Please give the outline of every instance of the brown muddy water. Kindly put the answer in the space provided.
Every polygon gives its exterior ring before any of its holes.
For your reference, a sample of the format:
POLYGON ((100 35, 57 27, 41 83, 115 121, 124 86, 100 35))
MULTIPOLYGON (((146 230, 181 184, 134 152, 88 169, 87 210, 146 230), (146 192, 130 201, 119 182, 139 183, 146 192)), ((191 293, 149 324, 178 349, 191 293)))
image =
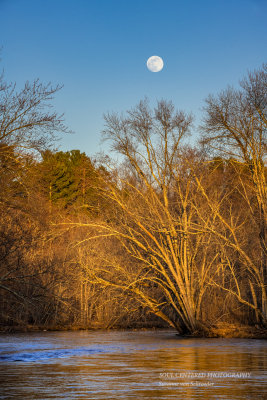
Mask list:
POLYGON ((203 339, 179 338, 173 330, 159 331, 94 331, 42 332, 0 335, 0 399, 36 399, 123 399, 217 399, 267 399, 267 344, 266 340, 244 339, 203 339))

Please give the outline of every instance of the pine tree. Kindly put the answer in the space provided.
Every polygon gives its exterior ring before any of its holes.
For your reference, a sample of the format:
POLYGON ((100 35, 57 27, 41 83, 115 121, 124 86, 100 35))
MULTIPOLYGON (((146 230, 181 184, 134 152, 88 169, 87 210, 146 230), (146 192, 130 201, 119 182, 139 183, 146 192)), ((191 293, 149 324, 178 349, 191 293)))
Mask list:
POLYGON ((42 153, 42 162, 37 166, 40 174, 39 181, 43 189, 51 204, 56 204, 61 207, 66 208, 73 207, 96 211, 98 194, 97 190, 98 180, 98 174, 89 157, 77 150, 73 150, 69 152, 52 152, 48 150, 42 153))

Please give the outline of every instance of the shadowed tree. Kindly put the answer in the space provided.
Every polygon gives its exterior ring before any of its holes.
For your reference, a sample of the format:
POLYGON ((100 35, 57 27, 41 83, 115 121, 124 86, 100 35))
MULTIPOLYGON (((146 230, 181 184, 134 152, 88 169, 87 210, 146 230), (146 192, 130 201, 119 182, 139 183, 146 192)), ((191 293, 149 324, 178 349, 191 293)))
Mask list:
POLYGON ((45 219, 45 206, 37 192, 37 188, 32 188, 30 182, 30 172, 36 162, 35 156, 41 151, 53 144, 59 132, 67 132, 68 130, 62 121, 62 116, 53 111, 50 102, 61 87, 53 87, 49 84, 45 85, 38 80, 31 83, 27 82, 22 89, 17 90, 16 85, 6 83, 2 74, 0 78, 0 182, 1 186, 0 203, 0 218, 1 232, 0 255, 0 289, 5 298, 5 302, 11 304, 4 311, 11 320, 15 313, 12 306, 26 310, 30 303, 30 293, 35 292, 36 282, 46 270, 42 263, 37 262, 33 255, 34 251, 38 252, 38 245, 42 235, 44 227, 42 223, 45 219))

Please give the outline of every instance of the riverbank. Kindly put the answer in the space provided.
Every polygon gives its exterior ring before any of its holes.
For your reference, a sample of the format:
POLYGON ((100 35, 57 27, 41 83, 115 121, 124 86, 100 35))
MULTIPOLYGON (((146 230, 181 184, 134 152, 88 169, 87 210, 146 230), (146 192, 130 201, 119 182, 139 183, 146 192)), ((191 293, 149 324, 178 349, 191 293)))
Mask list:
MULTIPOLYGON (((224 323, 219 323, 213 326, 208 329, 204 329, 201 331, 196 332, 190 335, 181 335, 177 333, 177 336, 181 337, 204 338, 237 338, 260 339, 267 339, 267 329, 259 326, 236 325, 224 323)), ((68 325, 41 326, 31 325, 27 325, 23 326, 4 326, 0 327, 0 333, 14 333, 50 331, 79 331, 83 330, 94 331, 99 330, 106 331, 110 330, 135 331, 144 331, 153 329, 158 330, 166 329, 166 327, 156 326, 131 327, 123 328, 114 327, 110 328, 104 328, 98 325, 93 325, 89 327, 68 325)))
POLYGON ((238 325, 222 323, 211 328, 209 332, 210 334, 211 335, 207 337, 211 337, 234 338, 248 338, 263 339, 267 339, 267 329, 259 326, 257 324, 256 326, 238 325))

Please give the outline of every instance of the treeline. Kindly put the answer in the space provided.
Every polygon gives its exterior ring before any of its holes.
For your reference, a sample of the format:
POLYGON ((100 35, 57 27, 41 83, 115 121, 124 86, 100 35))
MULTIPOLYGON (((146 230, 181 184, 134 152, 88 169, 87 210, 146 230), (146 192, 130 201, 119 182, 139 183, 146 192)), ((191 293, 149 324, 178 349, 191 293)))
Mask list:
POLYGON ((200 141, 193 147, 186 142, 192 123, 192 117, 181 111, 177 111, 171 102, 159 101, 155 109, 151 109, 146 99, 122 116, 106 114, 104 138, 110 141, 112 150, 119 154, 120 164, 107 157, 90 158, 79 150, 65 152, 53 150, 51 146, 61 132, 68 132, 61 117, 48 106, 58 89, 38 82, 29 83, 19 92, 2 78, 0 84, 0 265, 1 323, 3 327, 76 327, 89 328, 173 326, 181 333, 209 332, 219 322, 266 327, 267 311, 266 287, 267 271, 266 227, 266 147, 267 64, 260 69, 251 73, 241 82, 238 90, 230 88, 206 100, 200 141))

